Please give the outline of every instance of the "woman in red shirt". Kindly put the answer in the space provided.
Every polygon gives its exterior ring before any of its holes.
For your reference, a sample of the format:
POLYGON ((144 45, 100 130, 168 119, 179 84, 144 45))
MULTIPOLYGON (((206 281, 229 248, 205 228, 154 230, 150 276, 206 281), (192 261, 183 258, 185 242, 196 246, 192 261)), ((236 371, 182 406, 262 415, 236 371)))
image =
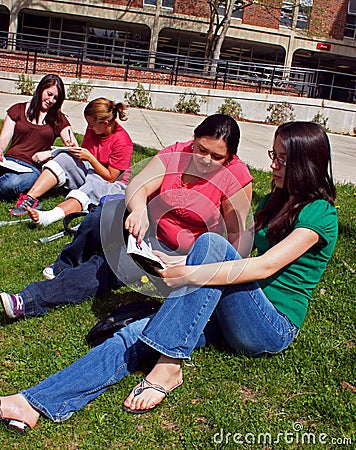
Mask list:
POLYGON ((127 132, 118 124, 117 119, 125 120, 124 105, 104 98, 97 98, 89 103, 84 110, 84 115, 88 125, 81 148, 72 148, 68 151, 62 151, 52 160, 47 162, 41 175, 37 181, 27 194, 27 198, 36 199, 55 186, 64 186, 71 190, 64 201, 50 211, 39 211, 23 202, 18 204, 11 211, 12 215, 21 216, 28 213, 33 221, 41 225, 46 226, 63 218, 70 213, 88 209, 89 204, 96 205, 100 203, 100 198, 108 194, 124 194, 130 175, 133 144, 127 132))

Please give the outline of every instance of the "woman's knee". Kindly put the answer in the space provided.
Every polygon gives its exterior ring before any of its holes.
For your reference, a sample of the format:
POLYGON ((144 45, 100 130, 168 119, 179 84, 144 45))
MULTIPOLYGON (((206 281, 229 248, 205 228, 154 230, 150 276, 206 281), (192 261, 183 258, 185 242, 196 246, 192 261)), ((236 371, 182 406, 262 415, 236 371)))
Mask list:
POLYGON ((55 160, 50 160, 44 164, 43 167, 43 171, 47 170, 51 172, 57 180, 57 184, 62 187, 66 182, 66 174, 64 170, 60 164, 55 160))
POLYGON ((204 264, 223 261, 227 259, 237 259, 238 255, 237 253, 228 241, 223 237, 215 233, 208 232, 198 237, 198 238, 191 249, 187 258, 187 265, 204 264))

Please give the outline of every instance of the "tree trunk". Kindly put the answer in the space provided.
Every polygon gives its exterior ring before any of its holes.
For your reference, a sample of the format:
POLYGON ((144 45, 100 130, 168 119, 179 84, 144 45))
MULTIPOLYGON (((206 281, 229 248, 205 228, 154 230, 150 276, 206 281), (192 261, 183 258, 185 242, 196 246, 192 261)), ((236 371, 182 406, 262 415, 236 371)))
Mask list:
POLYGON ((234 8, 235 2, 234 0, 229 0, 226 4, 227 8, 222 27, 221 34, 216 37, 216 41, 213 53, 213 59, 214 61, 211 66, 211 74, 216 73, 217 62, 220 58, 221 49, 223 44, 229 27, 231 23, 231 19, 234 8))
POLYGON ((231 23, 231 19, 234 8, 235 1, 233 0, 229 0, 231 1, 227 2, 228 6, 226 13, 225 19, 222 30, 217 40, 213 54, 213 59, 219 59, 220 57, 221 49, 227 33, 229 27, 231 23))

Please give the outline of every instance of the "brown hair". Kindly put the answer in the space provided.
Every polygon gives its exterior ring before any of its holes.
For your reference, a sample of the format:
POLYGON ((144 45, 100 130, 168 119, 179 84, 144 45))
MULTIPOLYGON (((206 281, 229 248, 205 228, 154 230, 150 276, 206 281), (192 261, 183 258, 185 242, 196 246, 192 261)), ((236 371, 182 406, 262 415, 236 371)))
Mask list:
POLYGON ((93 118, 97 122, 101 122, 108 121, 111 123, 115 121, 118 118, 123 121, 128 119, 125 111, 127 107, 122 103, 116 103, 112 101, 102 97, 100 97, 91 101, 84 109, 84 115, 93 118))
POLYGON ((60 114, 61 107, 65 98, 65 90, 64 85, 62 79, 58 75, 54 74, 48 74, 41 79, 31 100, 29 107, 27 111, 27 116, 31 123, 34 119, 38 124, 39 116, 41 111, 42 99, 42 94, 44 90, 52 86, 56 86, 58 91, 58 96, 56 102, 51 106, 46 115, 45 122, 50 125, 54 129, 60 122, 60 114))

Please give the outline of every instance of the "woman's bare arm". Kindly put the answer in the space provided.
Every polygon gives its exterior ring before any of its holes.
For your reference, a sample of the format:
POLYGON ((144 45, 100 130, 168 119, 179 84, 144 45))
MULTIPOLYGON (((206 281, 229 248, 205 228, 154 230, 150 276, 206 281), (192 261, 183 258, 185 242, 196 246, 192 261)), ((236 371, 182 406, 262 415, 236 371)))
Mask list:
POLYGON ((196 285, 227 285, 244 283, 261 280, 267 278, 285 267, 297 259, 319 241, 320 237, 315 231, 304 228, 299 228, 290 233, 287 237, 260 256, 198 266, 180 266, 170 267, 160 271, 159 272, 168 286, 175 287, 191 284, 196 285))

